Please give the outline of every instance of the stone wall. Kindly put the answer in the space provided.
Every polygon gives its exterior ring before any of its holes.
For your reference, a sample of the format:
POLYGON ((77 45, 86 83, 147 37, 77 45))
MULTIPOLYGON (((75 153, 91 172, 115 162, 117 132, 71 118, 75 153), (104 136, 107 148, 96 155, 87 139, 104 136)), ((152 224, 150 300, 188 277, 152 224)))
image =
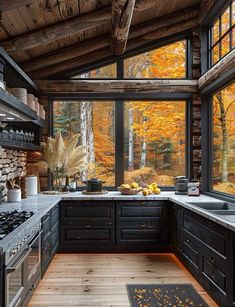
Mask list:
POLYGON ((5 187, 4 192, 3 190, 3 195, 6 195, 7 191, 6 186, 6 181, 12 179, 16 178, 18 176, 25 176, 26 174, 27 153, 26 152, 9 149, 1 148, 0 146, 0 185, 4 185, 5 187))

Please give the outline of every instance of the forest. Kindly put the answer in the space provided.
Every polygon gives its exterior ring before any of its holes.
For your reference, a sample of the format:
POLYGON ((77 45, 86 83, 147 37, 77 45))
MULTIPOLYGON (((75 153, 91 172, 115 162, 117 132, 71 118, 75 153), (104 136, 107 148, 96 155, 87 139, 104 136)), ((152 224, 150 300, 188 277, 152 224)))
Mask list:
MULTIPOLYGON (((185 120, 186 101, 147 101, 124 101, 124 127, 125 135, 124 142, 125 182, 131 182, 135 181, 142 185, 155 181, 162 186, 172 186, 175 175, 185 175, 185 120)), ((83 179, 95 176, 105 181, 107 186, 115 186, 115 101, 77 100, 75 101, 54 101, 54 131, 60 130, 64 138, 68 140, 74 133, 80 133, 80 145, 87 145, 87 162, 89 167, 82 175, 83 179)), ((183 40, 124 60, 124 73, 126 78, 184 78, 186 74, 186 41, 183 40)), ((113 78, 116 74, 116 65, 112 64, 74 77, 75 78, 113 78)))

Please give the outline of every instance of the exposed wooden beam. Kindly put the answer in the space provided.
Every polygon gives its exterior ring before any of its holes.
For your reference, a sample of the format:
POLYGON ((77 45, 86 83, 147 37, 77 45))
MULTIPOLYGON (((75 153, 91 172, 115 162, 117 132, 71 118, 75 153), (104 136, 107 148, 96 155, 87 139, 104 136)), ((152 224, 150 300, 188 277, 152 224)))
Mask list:
POLYGON ((77 57, 71 60, 65 61, 61 63, 53 65, 50 66, 45 69, 43 68, 29 73, 32 79, 41 78, 46 78, 46 77, 58 75, 65 71, 72 70, 72 69, 95 61, 99 61, 100 59, 104 59, 112 56, 112 52, 110 48, 108 47, 84 55, 80 57, 77 57))
MULTIPOLYGON (((93 52, 109 46, 110 40, 108 36, 104 35, 90 39, 80 43, 64 48, 52 53, 46 54, 23 63, 21 63, 21 67, 28 72, 34 71, 52 65, 72 59, 83 55, 88 52, 93 52)), ((165 27, 174 24, 185 21, 198 15, 199 6, 193 6, 186 9, 181 10, 161 17, 156 18, 152 20, 132 26, 129 33, 129 39, 135 38, 165 27)))
MULTIPOLYGON (((41 69, 31 72, 30 75, 33 79, 40 79, 49 77, 57 75, 70 70, 74 68, 78 68, 83 65, 91 63, 95 61, 100 61, 106 58, 111 56, 109 48, 105 49, 101 49, 97 51, 87 54, 81 57, 79 57, 56 64, 50 66, 45 69, 41 69)), ((135 38, 127 42, 127 51, 140 47, 159 38, 161 38, 181 32, 193 28, 198 25, 197 17, 189 20, 182 23, 172 25, 172 26, 149 33, 140 37, 135 38)))
POLYGON ((113 0, 112 3, 112 23, 111 27, 112 41, 112 49, 114 52, 114 54, 119 55, 124 53, 125 51, 127 41, 131 22, 135 4, 135 0, 113 0))
POLYGON ((230 69, 235 67, 235 49, 234 49, 227 55, 216 64, 201 77, 198 81, 199 88, 201 89, 208 85, 214 81, 221 76, 230 69))
POLYGON ((1 0, 0 3, 0 11, 3 12, 11 10, 17 8, 27 5, 29 5, 35 2, 38 2, 39 0, 8 0, 1 0))
POLYGON ((63 48, 55 52, 48 54, 46 54, 28 61, 26 62, 20 63, 20 65, 25 71, 29 72, 34 71, 38 69, 44 68, 49 66, 75 58, 82 56, 88 53, 96 51, 110 46, 110 38, 106 35, 98 36, 88 40, 78 43, 74 45, 63 48))
POLYGON ((40 29, 29 33, 25 33, 19 36, 1 43, 1 47, 3 47, 7 52, 11 52, 28 49, 42 45, 48 44, 58 39, 68 36, 93 28, 103 25, 109 24, 111 20, 111 15, 110 8, 108 7, 103 9, 87 14, 69 19, 63 22, 60 22, 40 29))
POLYGON ((65 80, 37 80, 36 82, 44 93, 45 94, 61 94, 94 93, 124 93, 128 92, 155 93, 159 92, 164 93, 197 93, 198 87, 197 80, 121 80, 123 81, 117 80, 65 80))

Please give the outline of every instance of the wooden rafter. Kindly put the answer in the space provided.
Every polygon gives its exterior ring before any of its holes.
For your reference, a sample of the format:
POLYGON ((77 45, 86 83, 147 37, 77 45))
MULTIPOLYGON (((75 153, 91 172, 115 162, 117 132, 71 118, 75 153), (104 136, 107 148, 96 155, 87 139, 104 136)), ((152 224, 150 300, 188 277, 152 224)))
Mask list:
POLYGON ((112 41, 112 49, 114 52, 114 54, 119 55, 124 53, 125 52, 126 44, 127 43, 130 26, 133 13, 135 4, 135 0, 113 0, 112 3, 112 23, 111 27, 112 41))
POLYGON ((95 11, 91 13, 69 19, 61 23, 54 24, 29 33, 26 33, 20 36, 6 41, 1 43, 1 47, 3 47, 7 52, 11 52, 28 49, 42 45, 48 44, 58 39, 78 33, 83 31, 103 25, 109 24, 111 20, 111 13, 109 7, 103 9, 95 11))
POLYGON ((86 93, 123 93, 128 92, 130 93, 135 92, 150 93, 154 92, 155 93, 159 92, 164 93, 193 93, 197 92, 198 88, 197 80, 121 80, 79 80, 35 80, 41 89, 45 94, 61 94, 65 93, 69 94, 86 93))
MULTIPOLYGON (((60 63, 49 66, 45 69, 44 68, 34 71, 30 74, 32 78, 40 78, 38 79, 54 76, 76 68, 77 70, 81 66, 91 63, 95 61, 101 61, 106 58, 111 56, 111 52, 109 48, 104 48, 85 55, 81 57, 74 58, 60 63)), ((186 21, 172 25, 163 29, 159 29, 147 34, 140 37, 136 37, 127 42, 127 51, 130 51, 136 48, 141 47, 147 43, 149 43, 159 38, 167 37, 168 36, 179 33, 183 31, 191 29, 198 26, 198 18, 193 18, 186 21)))
MULTIPOLYGON (((88 52, 93 52, 109 46, 110 42, 108 35, 104 35, 90 39, 80 43, 64 48, 52 53, 42 55, 42 56, 32 59, 23 63, 21 63, 21 67, 28 72, 34 71, 40 69, 56 64, 75 58, 82 56, 88 52)), ((186 21, 192 18, 195 18, 198 14, 199 6, 193 6, 186 9, 181 10, 161 17, 156 18, 152 20, 132 26, 129 33, 129 39, 133 39, 135 38, 171 25, 186 21)))
POLYGON ((39 0, 8 0, 0 0, 0 11, 3 12, 7 11, 24 6, 25 5, 29 5, 35 2, 38 2, 39 0))

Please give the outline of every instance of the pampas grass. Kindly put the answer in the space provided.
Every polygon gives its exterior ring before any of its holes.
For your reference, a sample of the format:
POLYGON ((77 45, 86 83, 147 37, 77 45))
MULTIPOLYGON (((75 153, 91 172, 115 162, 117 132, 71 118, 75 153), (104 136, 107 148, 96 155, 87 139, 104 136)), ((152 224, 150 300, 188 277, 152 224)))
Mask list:
POLYGON ((78 142, 79 134, 73 135, 66 145, 61 134, 61 132, 57 132, 55 138, 47 137, 47 143, 41 143, 43 148, 44 157, 51 172, 58 175, 59 174, 63 175, 72 176, 80 172, 87 166, 86 163, 87 150, 86 146, 77 146, 78 142))

